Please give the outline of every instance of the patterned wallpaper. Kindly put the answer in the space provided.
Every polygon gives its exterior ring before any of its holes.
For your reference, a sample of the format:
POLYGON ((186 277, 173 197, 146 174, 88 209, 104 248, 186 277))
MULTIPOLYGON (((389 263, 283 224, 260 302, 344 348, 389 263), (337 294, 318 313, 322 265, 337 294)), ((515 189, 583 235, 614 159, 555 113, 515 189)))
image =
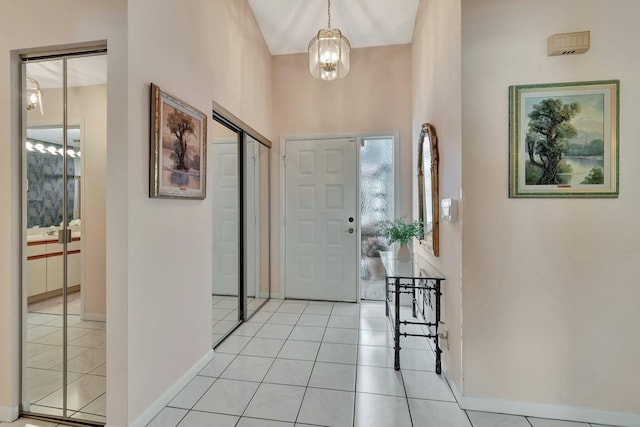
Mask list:
MULTIPOLYGON (((27 151, 27 177, 28 181, 27 202, 27 227, 31 228, 35 226, 48 227, 54 225, 58 226, 62 221, 62 212, 63 180, 62 176, 63 160, 61 156, 33 151, 27 151)), ((70 158, 67 165, 68 181, 67 185, 68 197, 68 220, 74 219, 74 209, 79 191, 75 192, 77 179, 73 175, 80 175, 80 166, 79 159, 70 158)))

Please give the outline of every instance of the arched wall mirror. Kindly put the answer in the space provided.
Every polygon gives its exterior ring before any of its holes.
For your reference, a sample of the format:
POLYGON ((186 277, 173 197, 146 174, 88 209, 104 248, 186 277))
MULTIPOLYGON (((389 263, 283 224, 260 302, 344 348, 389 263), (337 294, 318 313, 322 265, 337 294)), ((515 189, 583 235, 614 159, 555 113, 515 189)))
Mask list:
POLYGON ((419 219, 424 223, 424 234, 421 240, 421 244, 434 254, 434 256, 439 256, 439 166, 438 141, 435 127, 429 123, 425 123, 421 126, 421 130, 418 142, 418 197, 419 219))
POLYGON ((213 142, 209 154, 210 173, 212 177, 213 220, 212 339, 214 347, 221 343, 237 326, 251 317, 270 298, 270 260, 269 256, 270 238, 270 200, 269 187, 271 142, 218 104, 213 102, 213 142))

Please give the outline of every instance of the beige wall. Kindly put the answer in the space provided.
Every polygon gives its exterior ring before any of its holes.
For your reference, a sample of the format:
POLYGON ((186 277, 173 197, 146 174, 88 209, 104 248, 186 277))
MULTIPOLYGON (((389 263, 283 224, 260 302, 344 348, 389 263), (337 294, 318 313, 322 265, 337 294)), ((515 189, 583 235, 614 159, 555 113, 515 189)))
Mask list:
MULTIPOLYGON (((0 146, 6 154, 0 161, 0 234, 6 237, 0 241, 0 419, 11 418, 18 405, 20 322, 20 249, 24 244, 21 240, 20 211, 20 144, 19 90, 20 72, 17 54, 10 52, 56 45, 65 45, 106 39, 109 47, 109 81, 115 84, 108 89, 109 140, 114 146, 125 144, 126 106, 116 104, 116 99, 124 99, 126 92, 126 83, 123 79, 126 60, 126 9, 124 1, 88 2, 73 0, 62 0, 55 2, 45 2, 29 0, 18 2, 1 0, 0 27, 3 33, 0 42, 0 115, 6 119, 0 133, 0 146)), ((118 167, 109 168, 109 174, 118 173, 118 167)), ((111 387, 118 382, 109 380, 111 387)), ((121 220, 114 215, 115 222, 121 220)))
POLYGON ((106 315, 106 163, 107 143, 106 85, 79 88, 70 91, 69 105, 79 104, 83 125, 82 160, 83 167, 82 190, 82 259, 83 263, 82 274, 82 313, 84 318, 97 320, 106 315))
POLYGON ((541 0, 534 2, 523 0, 462 0, 463 180, 465 207, 463 262, 464 359, 464 396, 490 397, 504 400, 634 413, 640 413, 640 369, 640 341, 637 336, 640 319, 638 278, 640 274, 640 194, 637 189, 640 171, 633 163, 640 157, 636 125, 640 110, 637 100, 640 92, 637 19, 640 9, 637 0, 541 0), (600 79, 621 79, 620 114, 620 197, 616 199, 508 199, 508 85, 583 81, 600 79), (546 40, 552 33, 591 30, 591 49, 582 56, 546 57, 546 40))
MULTIPOLYGON (((83 171, 81 191, 82 211, 82 314, 85 318, 95 320, 104 319, 106 312, 106 192, 106 157, 107 119, 106 115, 107 85, 95 85, 97 86, 72 87, 68 88, 68 126, 80 126, 83 133, 81 162, 83 171)), ((62 124, 63 110, 62 89, 43 89, 44 115, 40 115, 39 108, 27 112, 28 126, 58 126, 62 124)))
MULTIPOLYGON (((351 69, 346 78, 329 82, 313 78, 309 71, 307 54, 273 56, 273 103, 274 143, 272 149, 271 188, 271 202, 272 234, 271 243, 272 265, 272 293, 279 293, 280 273, 280 174, 279 141, 281 137, 316 135, 342 135, 348 133, 384 132, 391 131, 399 132, 400 165, 410 164, 413 137, 411 131, 411 47, 407 45, 357 49, 351 50, 351 69)), ((399 216, 411 216, 410 205, 413 172, 406 168, 401 168, 399 188, 399 216)))
POLYGON ((0 199, 6 208, 0 209, 0 229, 6 237, 0 245, 0 418, 11 418, 18 406, 19 354, 20 213, 19 200, 19 67, 10 68, 10 50, 100 40, 108 40, 108 139, 106 155, 107 305, 108 329, 107 421, 109 425, 122 426, 144 420, 153 403, 210 350, 211 304, 210 300, 212 244, 211 198, 201 201, 148 199, 149 83, 153 82, 211 116, 212 98, 266 136, 271 135, 271 58, 246 1, 222 0, 212 2, 203 0, 180 4, 168 1, 108 2, 82 2, 75 0, 52 2, 25 1, 18 3, 3 0, 2 8, 13 12, 0 17, 4 35, 0 43, 0 96, 0 113, 12 123, 0 132, 0 144, 9 153, 0 160, 0 199), (154 10, 154 20, 149 20, 149 10, 154 10))
MULTIPOLYGON (((420 3, 412 44, 412 83, 413 87, 412 122, 413 139, 416 143, 413 149, 412 179, 416 179, 413 171, 417 170, 417 145, 422 123, 429 122, 435 126, 439 144, 440 198, 450 198, 459 199, 462 182, 461 153, 462 149, 461 128, 461 21, 460 0, 427 0, 420 3)), ((440 221, 440 257, 435 257, 421 246, 414 245, 416 258, 420 261, 420 266, 426 262, 434 266, 446 276, 443 288, 443 303, 442 318, 449 333, 449 349, 446 348, 446 342, 442 340, 444 366, 448 376, 460 389, 462 382, 462 257, 462 207, 460 202, 458 222, 440 221)), ((414 215, 417 219, 417 193, 414 187, 414 215)))
MULTIPOLYGON (((264 135, 271 136, 271 57, 246 0, 201 0, 186 2, 141 0, 128 3, 129 34, 128 39, 128 99, 129 112, 127 157, 129 177, 127 189, 128 201, 128 290, 129 320, 128 379, 129 405, 128 422, 144 419, 146 410, 211 349, 211 299, 213 244, 213 200, 210 195, 204 200, 148 199, 149 83, 154 83, 205 113, 212 129, 211 100, 215 100, 264 135)), ((212 174, 208 175, 208 189, 212 188, 212 174)), ((208 144, 214 140, 210 132, 208 144)))

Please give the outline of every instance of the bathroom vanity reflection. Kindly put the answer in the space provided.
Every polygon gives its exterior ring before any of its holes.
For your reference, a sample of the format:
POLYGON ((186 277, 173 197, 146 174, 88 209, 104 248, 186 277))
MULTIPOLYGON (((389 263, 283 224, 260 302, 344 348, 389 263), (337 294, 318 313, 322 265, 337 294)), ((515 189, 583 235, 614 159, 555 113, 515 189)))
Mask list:
MULTIPOLYGON (((25 284, 28 304, 62 294, 63 282, 63 244, 59 242, 59 234, 62 229, 63 205, 62 196, 64 183, 62 151, 63 126, 28 127, 25 145, 27 181, 26 201, 27 205, 26 216, 27 225, 26 236, 27 243, 25 284)), ((67 169, 66 174, 67 198, 66 221, 72 236, 67 248, 67 269, 68 292, 79 291, 81 282, 81 193, 80 189, 82 169, 80 143, 81 132, 79 126, 69 126, 67 130, 67 169)))
MULTIPOLYGON (((63 286, 63 244, 58 241, 58 228, 53 226, 53 230, 37 228, 27 229, 26 271, 25 284, 27 295, 27 304, 43 300, 60 294, 63 286)), ((81 280, 81 238, 80 225, 69 227, 72 237, 67 246, 67 272, 68 292, 75 292, 80 290, 81 280)))

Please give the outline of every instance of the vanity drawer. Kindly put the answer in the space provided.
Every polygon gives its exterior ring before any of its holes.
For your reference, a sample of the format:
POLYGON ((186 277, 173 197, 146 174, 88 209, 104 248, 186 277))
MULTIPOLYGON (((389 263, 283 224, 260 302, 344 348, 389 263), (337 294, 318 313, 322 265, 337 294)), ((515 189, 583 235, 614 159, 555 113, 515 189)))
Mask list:
POLYGON ((35 256, 42 255, 46 254, 47 246, 48 245, 42 244, 37 244, 33 245, 28 245, 26 250, 27 258, 35 256))

